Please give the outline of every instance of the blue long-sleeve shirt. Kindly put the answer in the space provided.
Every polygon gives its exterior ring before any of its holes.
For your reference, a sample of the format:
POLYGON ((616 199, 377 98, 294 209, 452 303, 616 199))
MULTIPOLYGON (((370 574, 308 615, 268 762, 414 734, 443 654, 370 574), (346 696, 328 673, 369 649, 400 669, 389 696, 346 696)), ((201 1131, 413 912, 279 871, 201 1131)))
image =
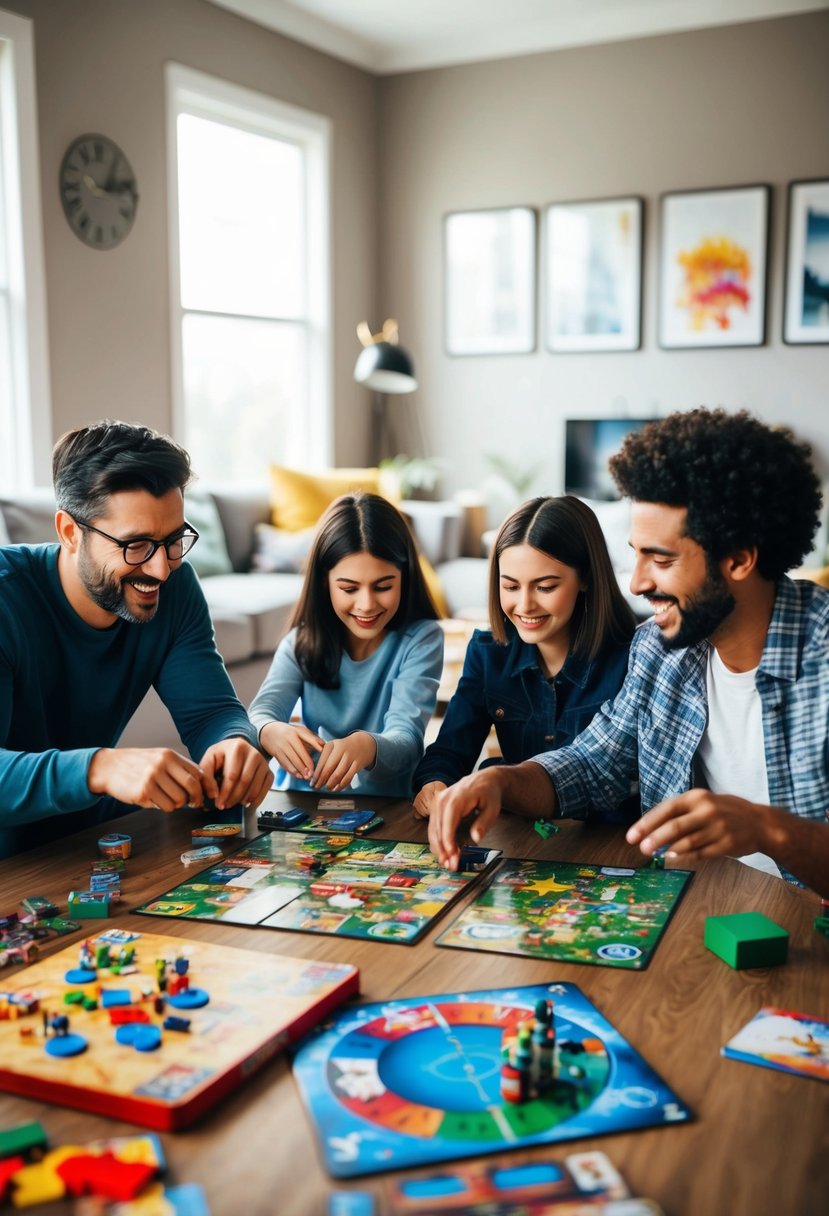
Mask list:
POLYGON ((615 696, 625 677, 629 645, 610 645, 598 659, 588 662, 569 654, 557 676, 550 682, 539 667, 537 647, 522 640, 514 631, 505 646, 497 642, 489 630, 475 630, 467 647, 462 674, 445 714, 436 740, 428 747, 414 774, 414 791, 434 780, 450 785, 472 771, 491 728, 494 724, 504 763, 515 764, 535 756, 539 752, 568 745, 592 719, 602 704, 615 696))
MULTIPOLYGON (((288 722, 299 701, 302 724, 325 739, 342 738, 360 729, 374 737, 377 750, 375 765, 356 774, 350 788, 359 794, 409 798, 413 770, 422 753, 425 728, 435 707, 443 659, 443 634, 438 621, 421 620, 399 630, 389 630, 374 653, 364 660, 353 661, 344 650, 339 671, 340 688, 324 690, 304 678, 295 655, 295 629, 280 642, 270 669, 248 713, 258 731, 270 722, 288 722)), ((310 784, 279 769, 275 783, 278 789, 310 789, 310 784)))
POLYGON ((88 767, 97 749, 113 746, 151 685, 156 687, 192 757, 198 761, 210 745, 224 738, 241 735, 256 746, 256 735, 236 696, 215 645, 208 610, 195 573, 187 563, 172 573, 162 588, 157 613, 150 622, 134 624, 119 619, 105 630, 89 626, 71 607, 59 582, 57 545, 0 547, 0 856, 15 851, 15 830, 40 819, 85 809, 97 803, 87 784, 88 767))

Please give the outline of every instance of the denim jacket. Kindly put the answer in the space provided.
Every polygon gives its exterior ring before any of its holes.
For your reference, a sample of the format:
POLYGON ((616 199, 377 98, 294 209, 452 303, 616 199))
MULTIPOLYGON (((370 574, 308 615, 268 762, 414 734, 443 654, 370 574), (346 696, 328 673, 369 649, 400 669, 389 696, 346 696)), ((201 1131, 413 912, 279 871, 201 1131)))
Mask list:
POLYGON ((512 765, 544 752, 568 744, 588 725, 601 705, 615 696, 625 677, 629 646, 611 646, 597 659, 588 663, 570 654, 555 679, 550 683, 538 664, 536 647, 513 635, 505 646, 496 642, 490 631, 476 630, 468 645, 463 670, 458 687, 447 708, 437 739, 428 747, 416 769, 413 781, 415 791, 435 779, 450 785, 472 771, 493 723, 504 762, 512 765))

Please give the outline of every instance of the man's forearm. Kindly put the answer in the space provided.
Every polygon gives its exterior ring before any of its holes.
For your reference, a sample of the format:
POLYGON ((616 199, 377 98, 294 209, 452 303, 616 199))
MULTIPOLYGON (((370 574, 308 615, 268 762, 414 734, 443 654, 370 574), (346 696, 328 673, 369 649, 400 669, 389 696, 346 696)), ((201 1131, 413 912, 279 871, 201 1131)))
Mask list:
POLYGON ((486 770, 487 775, 491 774, 496 778, 501 794, 501 804, 503 808, 513 813, 533 819, 551 818, 557 814, 557 802, 553 783, 543 766, 530 760, 516 765, 498 765, 486 770))
POLYGON ((829 898, 829 824, 804 819, 781 808, 772 807, 765 835, 768 842, 764 851, 822 897, 829 898))

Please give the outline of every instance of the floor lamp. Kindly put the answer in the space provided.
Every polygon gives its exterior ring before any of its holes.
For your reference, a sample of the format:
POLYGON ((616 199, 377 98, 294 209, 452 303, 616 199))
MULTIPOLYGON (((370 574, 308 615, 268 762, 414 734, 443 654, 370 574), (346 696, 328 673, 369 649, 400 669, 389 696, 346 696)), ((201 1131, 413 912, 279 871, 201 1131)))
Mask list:
POLYGON ((391 394, 404 394, 414 392, 418 387, 411 358, 407 351, 398 344, 398 326, 395 320, 389 319, 384 322, 381 333, 373 335, 367 322, 363 321, 357 327, 357 334, 364 348, 357 359, 354 371, 355 381, 374 391, 371 434, 372 461, 377 465, 386 456, 387 420, 386 395, 391 394))

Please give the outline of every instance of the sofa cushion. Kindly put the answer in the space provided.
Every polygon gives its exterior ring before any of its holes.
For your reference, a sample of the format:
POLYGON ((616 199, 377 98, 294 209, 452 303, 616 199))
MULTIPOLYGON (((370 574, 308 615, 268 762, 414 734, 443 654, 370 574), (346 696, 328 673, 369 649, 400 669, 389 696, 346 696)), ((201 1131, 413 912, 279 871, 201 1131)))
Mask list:
POLYGON ((379 494, 396 503, 400 500, 394 488, 393 479, 385 478, 378 468, 352 468, 330 469, 314 474, 271 464, 270 469, 272 517, 270 522, 277 528, 296 531, 315 526, 328 506, 340 495, 356 490, 379 494))
POLYGON ((253 654, 272 653, 285 629, 295 603, 301 591, 303 580, 301 575, 252 573, 220 575, 203 580, 202 586, 213 621, 222 616, 244 615, 251 621, 253 636, 253 654))
POLYGON ((187 520, 199 534, 199 540, 187 558, 200 578, 223 574, 231 573, 233 569, 227 546, 223 527, 217 507, 211 494, 206 491, 197 488, 187 490, 186 495, 185 512, 187 520))
POLYGON ((233 570, 237 572, 244 572, 250 569, 255 525, 270 520, 270 500, 267 485, 238 486, 211 484, 210 491, 220 517, 233 570))
POLYGON ((278 573, 302 573, 316 533, 316 528, 312 527, 297 531, 289 531, 259 522, 254 529, 254 550, 251 561, 251 568, 256 571, 278 573))
POLYGON ((255 628, 253 619, 241 613, 218 612, 212 616, 216 646, 226 665, 247 661, 255 654, 255 628))
POLYGON ((0 512, 3 518, 9 542, 15 544, 37 544, 57 541, 54 519, 55 515, 55 505, 53 491, 47 487, 17 494, 12 498, 3 497, 0 501, 0 512))

